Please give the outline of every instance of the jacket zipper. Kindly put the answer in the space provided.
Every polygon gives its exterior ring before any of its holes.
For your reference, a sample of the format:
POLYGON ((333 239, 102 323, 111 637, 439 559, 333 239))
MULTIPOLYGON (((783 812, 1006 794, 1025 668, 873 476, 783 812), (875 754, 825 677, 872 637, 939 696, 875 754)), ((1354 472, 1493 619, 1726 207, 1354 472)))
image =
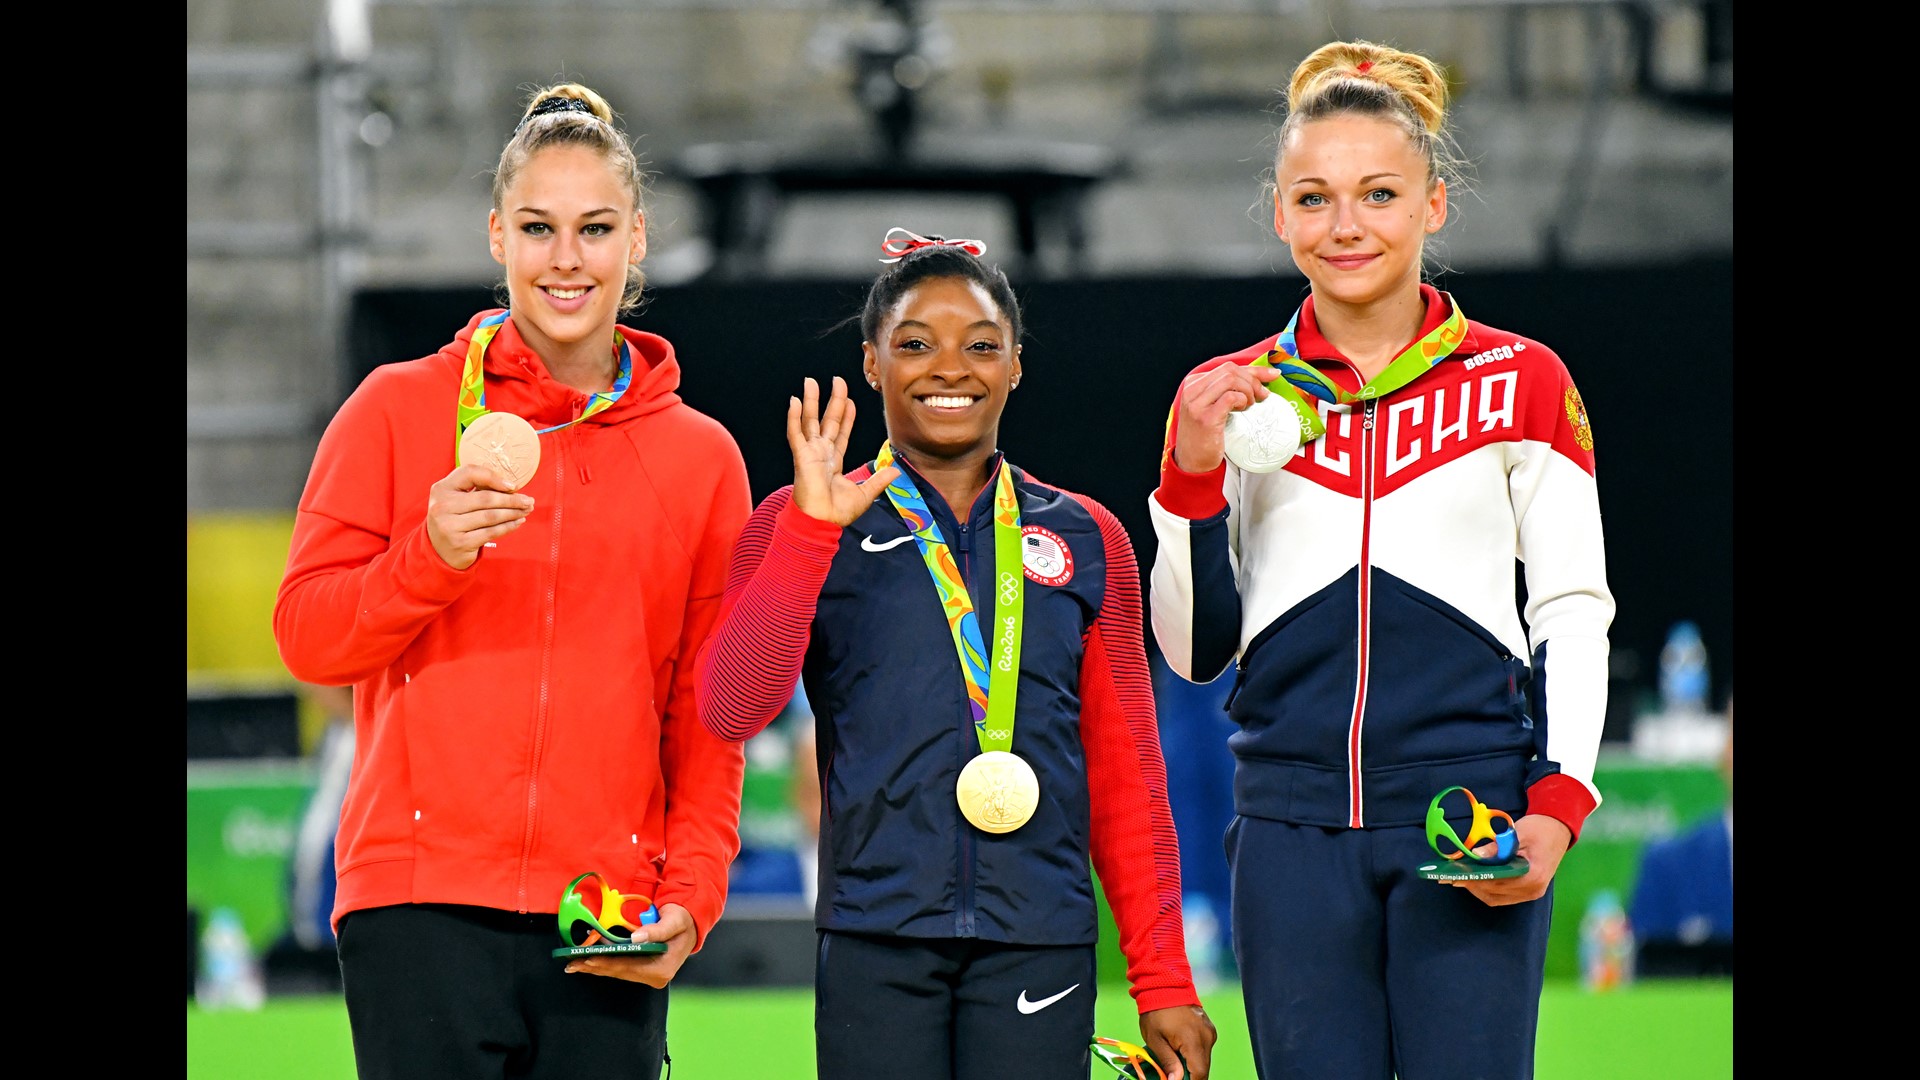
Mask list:
POLYGON ((1361 454, 1361 496, 1363 508, 1357 586, 1356 684, 1348 738, 1349 774, 1349 827, 1360 828, 1364 826, 1362 778, 1362 735, 1369 675, 1371 620, 1371 585, 1370 540, 1374 488, 1376 445, 1375 418, 1377 399, 1368 399, 1364 404, 1361 454))
POLYGON ((539 811, 539 771, 544 749, 544 737, 550 709, 553 646, 556 630, 557 577, 559 569, 563 495, 566 479, 566 448, 570 431, 553 440, 553 464, 554 492, 552 498, 549 560, 543 609, 543 627, 538 700, 532 738, 523 845, 518 877, 518 912, 529 912, 527 883, 539 811))

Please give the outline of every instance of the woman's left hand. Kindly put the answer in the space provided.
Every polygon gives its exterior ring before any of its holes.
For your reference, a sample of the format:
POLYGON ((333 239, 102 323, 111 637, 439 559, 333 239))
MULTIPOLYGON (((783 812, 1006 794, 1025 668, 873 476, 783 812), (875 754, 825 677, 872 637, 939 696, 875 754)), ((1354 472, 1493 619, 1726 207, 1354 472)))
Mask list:
POLYGON ((669 947, 664 954, 603 954, 577 957, 567 963, 564 971, 587 973, 643 983, 656 988, 664 988, 673 979, 693 948, 695 937, 695 925, 687 909, 674 903, 659 906, 659 921, 636 929, 631 937, 636 942, 650 941, 663 942, 669 947))
MULTIPOLYGON (((1572 841, 1571 832, 1565 824, 1550 816, 1534 814, 1521 817, 1515 823, 1518 856, 1526 858, 1530 865, 1527 874, 1505 879, 1454 882, 1455 886, 1467 889, 1489 906, 1502 906, 1527 902, 1543 897, 1572 841)), ((1492 856, 1495 848, 1490 843, 1476 849, 1476 854, 1492 856)))
POLYGON ((1203 1009, 1197 1006, 1178 1006, 1146 1012, 1141 1016, 1140 1027, 1144 1046, 1154 1057, 1166 1073, 1168 1080, 1207 1080, 1210 1070, 1211 1050, 1217 1039, 1217 1031, 1203 1009), (1181 1072, 1180 1063, 1184 1059, 1187 1071, 1181 1072))

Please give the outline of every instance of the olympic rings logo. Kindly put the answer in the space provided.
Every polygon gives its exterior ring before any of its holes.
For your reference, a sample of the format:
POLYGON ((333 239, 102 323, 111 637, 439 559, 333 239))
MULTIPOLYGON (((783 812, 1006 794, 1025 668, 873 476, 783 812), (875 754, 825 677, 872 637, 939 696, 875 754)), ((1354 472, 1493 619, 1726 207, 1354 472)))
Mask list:
POLYGON ((1003 569, 999 576, 999 602, 1004 605, 1010 605, 1019 599, 1019 576, 1003 569))

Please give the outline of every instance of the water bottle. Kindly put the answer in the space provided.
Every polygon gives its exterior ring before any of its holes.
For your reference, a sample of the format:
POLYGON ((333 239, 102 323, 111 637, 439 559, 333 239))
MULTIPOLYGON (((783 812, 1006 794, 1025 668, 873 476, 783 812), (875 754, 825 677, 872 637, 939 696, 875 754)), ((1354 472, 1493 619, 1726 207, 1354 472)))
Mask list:
POLYGON ((1709 711, 1710 679, 1707 652, 1697 623, 1683 619, 1672 626, 1660 656, 1659 690, 1664 711, 1670 714, 1699 714, 1709 711))
POLYGON ((1188 957, 1196 991, 1203 994, 1217 986, 1221 976, 1221 957, 1222 947, 1220 922, 1205 894, 1189 893, 1182 898, 1184 934, 1188 957))
POLYGON ((195 985, 195 997, 201 1008, 210 1010, 231 1009, 258 1010, 265 1002, 265 990, 262 972, 238 913, 229 907, 219 907, 211 913, 202 938, 200 973, 195 985))
POLYGON ((1592 894, 1580 924, 1579 951, 1583 986, 1592 991, 1605 991, 1620 988, 1632 982, 1634 971, 1634 936, 1618 894, 1612 890, 1602 889, 1592 894))

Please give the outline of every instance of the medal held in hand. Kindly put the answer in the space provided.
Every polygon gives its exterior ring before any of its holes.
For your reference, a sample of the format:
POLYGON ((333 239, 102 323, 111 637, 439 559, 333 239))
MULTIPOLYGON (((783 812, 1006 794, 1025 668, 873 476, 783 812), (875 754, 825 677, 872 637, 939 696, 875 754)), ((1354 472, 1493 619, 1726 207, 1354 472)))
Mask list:
POLYGON ((1298 417, 1294 401, 1276 392, 1240 411, 1228 413, 1223 434, 1225 456, 1244 472, 1269 473, 1282 468, 1302 446, 1303 422, 1298 417))
POLYGON ((488 346, 511 315, 505 310, 482 321, 472 335, 462 374, 456 412, 456 465, 483 464, 494 466, 509 475, 517 491, 534 477, 542 455, 538 436, 574 425, 616 403, 630 385, 632 372, 631 354, 624 338, 615 330, 616 375, 610 391, 591 394, 580 416, 568 422, 537 430, 524 417, 487 409, 483 359, 488 346))
POLYGON ((524 487, 537 471, 540 458, 540 446, 538 434, 531 424, 515 414, 489 411, 482 414, 466 427, 460 437, 456 463, 491 465, 511 477, 515 490, 524 487))
POLYGON ((1282 376, 1267 382, 1268 397, 1229 415, 1223 432, 1225 456, 1244 472, 1267 473, 1281 469, 1303 444, 1323 436, 1326 430, 1315 401, 1342 411, 1356 403, 1385 396, 1401 388, 1453 353, 1463 342, 1468 324, 1458 306, 1449 295, 1450 314, 1445 320, 1400 353, 1381 372, 1354 391, 1346 391, 1325 374, 1300 359, 1295 331, 1302 311, 1298 308, 1269 351, 1252 361, 1250 366, 1278 368, 1282 376))
POLYGON ((610 887, 598 873, 589 871, 573 879, 563 892, 557 916, 558 927, 563 946, 552 951, 552 957, 561 958, 608 954, 660 954, 668 951, 665 942, 633 942, 631 934, 641 926, 656 923, 660 915, 648 897, 636 894, 623 894, 610 887))
POLYGON ((1443 789, 1431 802, 1425 819, 1429 845, 1441 858, 1440 862, 1422 864, 1417 871, 1421 878, 1446 882, 1502 879, 1523 876, 1531 868, 1528 860, 1517 855, 1517 835, 1511 815, 1481 803, 1468 788, 1454 786, 1443 789), (1464 794, 1471 816, 1471 824, 1464 842, 1446 819, 1445 799, 1455 791, 1464 794), (1490 855, 1476 854, 1477 846, 1492 841, 1496 850, 1490 855), (1493 823, 1495 816, 1505 822, 1505 829, 1496 832, 1493 823))
MULTIPOLYGON (((1037 775, 1028 763, 1011 752, 1020 661, 1024 604, 1024 571, 1019 507, 1010 465, 1002 459, 995 487, 993 523, 996 580, 994 614, 995 638, 992 653, 987 653, 967 585, 931 511, 905 468, 885 491, 912 533, 935 586, 951 630, 963 674, 980 754, 969 760, 957 781, 955 795, 961 813, 973 826, 989 833, 1009 833, 1030 821, 1040 802, 1037 775)), ((890 443, 883 443, 874 465, 877 471, 895 462, 890 443)))

